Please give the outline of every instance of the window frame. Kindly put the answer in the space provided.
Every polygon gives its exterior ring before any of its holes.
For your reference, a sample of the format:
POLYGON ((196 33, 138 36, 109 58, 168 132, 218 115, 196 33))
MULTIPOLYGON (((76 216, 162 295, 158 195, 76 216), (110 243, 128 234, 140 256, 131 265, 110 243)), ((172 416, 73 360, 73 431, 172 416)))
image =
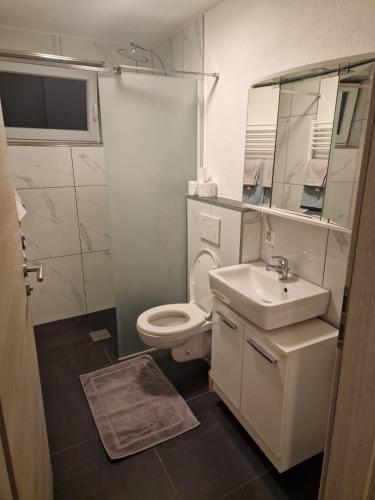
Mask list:
POLYGON ((86 81, 86 96, 87 122, 88 130, 43 129, 39 128, 9 127, 5 127, 6 137, 9 143, 26 142, 70 143, 101 143, 101 136, 98 99, 98 81, 96 72, 72 68, 64 68, 35 64, 0 61, 0 72, 6 72, 62 78, 83 80, 86 81))

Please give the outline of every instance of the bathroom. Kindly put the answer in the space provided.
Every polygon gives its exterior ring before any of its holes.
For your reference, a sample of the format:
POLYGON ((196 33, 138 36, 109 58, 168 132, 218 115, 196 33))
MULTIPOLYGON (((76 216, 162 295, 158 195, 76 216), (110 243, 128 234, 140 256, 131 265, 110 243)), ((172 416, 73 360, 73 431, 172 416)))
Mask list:
POLYGON ((372 460, 373 351, 372 252, 373 77, 375 46, 373 1, 276 1, 262 2, 239 0, 173 2, 95 4, 7 0, 0 7, 0 95, 5 126, 1 128, 0 206, 6 215, 0 224, 2 256, 7 268, 0 295, 2 371, 0 395, 0 498, 39 499, 240 499, 374 499, 372 460), (47 126, 38 106, 38 84, 51 85, 64 79, 69 83, 54 90, 59 95, 47 126), (116 394, 94 396, 95 376, 117 372, 116 394), (306 181, 311 165, 325 166, 317 182, 306 181), (114 430, 106 425, 106 403, 111 406, 114 430), (144 396, 138 408, 126 408, 127 400, 144 396), (173 413, 183 422, 178 426, 162 421, 173 413), (137 381, 139 394, 127 393, 137 381))

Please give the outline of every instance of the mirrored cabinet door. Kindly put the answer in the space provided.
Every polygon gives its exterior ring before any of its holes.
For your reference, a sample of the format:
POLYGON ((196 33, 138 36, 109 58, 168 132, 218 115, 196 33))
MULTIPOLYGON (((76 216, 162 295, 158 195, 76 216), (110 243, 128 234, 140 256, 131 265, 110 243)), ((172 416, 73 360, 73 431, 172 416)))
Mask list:
POLYGON ((248 106, 246 130, 245 155, 244 165, 243 188, 243 201, 252 205, 265 206, 269 207, 271 198, 273 172, 278 111, 279 97, 279 85, 256 88, 250 88, 248 95, 248 106))
POLYGON ((304 79, 280 85, 280 95, 277 124, 275 160, 272 196, 272 207, 296 213, 321 217, 323 210, 329 160, 332 133, 338 85, 338 74, 331 74, 318 77, 304 79))
POLYGON ((358 183, 361 166, 369 110, 370 96, 372 88, 374 75, 374 63, 370 63, 351 68, 340 72, 339 79, 332 146, 327 177, 327 181, 323 212, 323 217, 331 222, 348 228, 352 227, 357 195, 358 183))

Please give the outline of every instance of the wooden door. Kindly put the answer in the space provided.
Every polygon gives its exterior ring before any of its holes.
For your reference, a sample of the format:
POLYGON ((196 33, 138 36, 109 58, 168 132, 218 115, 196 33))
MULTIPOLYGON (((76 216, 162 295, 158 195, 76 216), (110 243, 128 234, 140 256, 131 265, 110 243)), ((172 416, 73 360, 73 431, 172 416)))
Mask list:
POLYGON ((346 327, 340 333, 344 332, 340 346, 341 362, 337 370, 338 375, 333 400, 333 408, 327 442, 320 494, 320 498, 326 500, 375 500, 375 200, 375 129, 374 125, 375 105, 374 88, 372 93, 367 133, 352 238, 352 244, 347 278, 348 296, 346 310, 346 327))
POLYGON ((7 169, 7 151, 4 127, 0 107, 0 262, 1 268, 0 291, 0 474, 1 485, 0 490, 1 500, 52 500, 52 476, 42 397, 33 329, 30 318, 23 268, 24 260, 16 211, 14 192, 7 169))

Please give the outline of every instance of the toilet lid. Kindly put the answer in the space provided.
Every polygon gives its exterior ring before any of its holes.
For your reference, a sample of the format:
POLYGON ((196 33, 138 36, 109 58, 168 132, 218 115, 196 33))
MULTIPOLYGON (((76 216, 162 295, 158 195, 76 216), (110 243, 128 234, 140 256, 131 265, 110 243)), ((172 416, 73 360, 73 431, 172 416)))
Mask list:
POLYGON ((198 253, 193 263, 190 274, 190 301, 194 303, 202 309, 208 318, 212 313, 212 295, 209 283, 209 270, 220 268, 217 257, 209 250, 203 249, 198 252, 198 253))

